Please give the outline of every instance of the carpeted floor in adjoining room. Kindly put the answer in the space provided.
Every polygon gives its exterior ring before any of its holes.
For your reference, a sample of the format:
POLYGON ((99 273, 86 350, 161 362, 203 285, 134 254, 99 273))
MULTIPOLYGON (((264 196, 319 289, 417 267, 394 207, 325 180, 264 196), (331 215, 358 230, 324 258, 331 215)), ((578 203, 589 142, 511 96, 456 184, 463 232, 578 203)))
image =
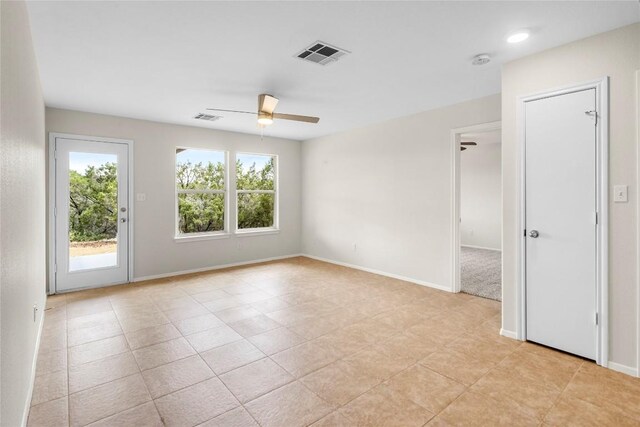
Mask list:
POLYGON ((461 291, 473 295, 479 296, 485 298, 501 301, 501 251, 494 250, 480 249, 462 246, 461 249, 461 291))

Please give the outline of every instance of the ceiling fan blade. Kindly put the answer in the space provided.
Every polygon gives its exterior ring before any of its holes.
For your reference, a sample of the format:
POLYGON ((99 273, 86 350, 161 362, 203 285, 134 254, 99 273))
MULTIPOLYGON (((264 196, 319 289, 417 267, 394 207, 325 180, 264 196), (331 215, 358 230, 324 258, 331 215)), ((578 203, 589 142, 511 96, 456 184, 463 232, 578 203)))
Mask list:
POLYGON ((258 112, 265 112, 271 114, 273 113, 278 103, 278 99, 270 95, 266 94, 260 94, 258 102, 258 112))
POLYGON ((297 121, 311 123, 318 123, 320 118, 316 117, 306 116, 281 113, 273 113, 273 118, 297 121))
POLYGON ((464 151, 468 148, 465 147, 460 147, 461 151, 464 151))
POLYGON ((470 142, 462 142, 459 144, 463 145, 476 146, 477 144, 478 143, 474 142, 468 141, 470 142))
POLYGON ((252 112, 235 110, 218 109, 210 108, 206 108, 206 110, 215 111, 226 112, 237 113, 250 114, 257 115, 257 113, 256 112, 252 112))

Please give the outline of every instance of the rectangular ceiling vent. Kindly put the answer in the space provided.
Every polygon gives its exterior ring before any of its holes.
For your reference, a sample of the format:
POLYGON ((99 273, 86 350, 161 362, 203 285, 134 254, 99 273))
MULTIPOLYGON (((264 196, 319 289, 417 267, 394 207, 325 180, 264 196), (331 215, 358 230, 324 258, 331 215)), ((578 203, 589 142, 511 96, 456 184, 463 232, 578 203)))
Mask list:
POLYGON ((343 56, 351 52, 345 50, 321 41, 317 41, 303 50, 296 55, 300 59, 322 65, 326 65, 336 61, 343 56))
POLYGON ((193 117, 195 119, 209 121, 213 122, 218 120, 222 117, 220 116, 212 115, 208 114, 200 113, 193 117))

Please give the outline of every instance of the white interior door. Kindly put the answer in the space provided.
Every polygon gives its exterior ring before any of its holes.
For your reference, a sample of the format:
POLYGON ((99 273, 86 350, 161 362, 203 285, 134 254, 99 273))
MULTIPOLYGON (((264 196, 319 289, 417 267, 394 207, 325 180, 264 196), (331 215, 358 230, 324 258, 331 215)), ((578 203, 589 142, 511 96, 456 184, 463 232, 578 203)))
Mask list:
POLYGON ((89 141, 73 139, 55 138, 55 270, 56 292, 128 282, 128 209, 128 146, 122 143, 89 141))
POLYGON ((597 306, 597 253, 596 214, 597 204, 596 181, 596 120, 594 112, 596 108, 596 89, 588 89, 566 94, 525 102, 525 139, 526 291, 526 336, 528 340, 596 360, 597 338, 596 320, 597 306))

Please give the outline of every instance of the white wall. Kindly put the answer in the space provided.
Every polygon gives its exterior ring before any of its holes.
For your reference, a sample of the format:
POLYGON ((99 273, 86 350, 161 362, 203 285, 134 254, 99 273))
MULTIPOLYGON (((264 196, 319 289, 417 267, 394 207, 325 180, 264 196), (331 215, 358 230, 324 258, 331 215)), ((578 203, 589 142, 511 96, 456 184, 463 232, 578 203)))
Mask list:
POLYGON ((34 55, 26 6, 23 2, 0 2, 1 99, 0 106, 1 137, 0 148, 0 306, 1 315, 0 326, 0 391, 1 395, 0 424, 4 426, 17 426, 23 423, 29 401, 37 339, 45 301, 45 172, 44 105, 36 61, 34 55), (32 307, 35 303, 39 310, 34 322, 32 307))
POLYGON ((302 194, 303 230, 302 244, 303 252, 310 255, 381 271, 442 287, 451 288, 452 210, 450 129, 500 120, 500 95, 488 97, 388 121, 367 127, 303 142, 302 167, 303 190, 302 194))
POLYGON ((471 246, 500 250, 501 248, 502 217, 501 176, 501 143, 481 143, 472 147, 461 153, 460 160, 460 209, 461 215, 460 232, 461 244, 471 246))
POLYGON ((264 137, 263 141, 259 136, 131 119, 119 117, 49 108, 46 108, 46 131, 134 140, 134 177, 135 193, 146 193, 146 202, 135 202, 134 219, 134 246, 135 266, 134 277, 139 278, 233 263, 298 254, 300 250, 300 141, 264 137), (239 237, 234 236, 224 239, 183 242, 175 242, 175 146, 275 154, 279 155, 279 176, 280 230, 279 234, 239 237))
POLYGON ((609 172, 610 192, 614 184, 630 184, 629 203, 612 203, 610 195, 609 252, 609 355, 611 361, 627 367, 636 367, 637 329, 637 280, 636 225, 635 214, 638 203, 634 186, 636 179, 636 153, 638 149, 636 135, 637 112, 635 106, 635 70, 640 69, 640 24, 635 24, 559 47, 506 64, 503 69, 502 117, 503 133, 503 242, 503 329, 516 331, 516 285, 517 281, 516 258, 517 237, 520 231, 517 227, 517 190, 518 180, 516 142, 517 138, 516 106, 517 97, 610 76, 610 119, 609 172))

